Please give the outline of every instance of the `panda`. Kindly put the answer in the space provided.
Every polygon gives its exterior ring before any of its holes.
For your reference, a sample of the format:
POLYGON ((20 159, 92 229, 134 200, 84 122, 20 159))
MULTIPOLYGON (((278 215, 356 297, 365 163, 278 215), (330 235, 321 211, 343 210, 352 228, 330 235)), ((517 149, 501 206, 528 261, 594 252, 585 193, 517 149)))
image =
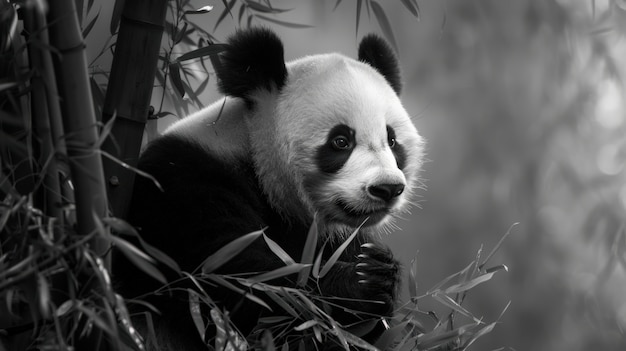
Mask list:
MULTIPOLYGON (((424 142, 400 101, 401 79, 396 55, 382 38, 371 34, 361 39, 356 60, 334 53, 309 56, 285 63, 282 41, 268 28, 240 30, 230 37, 225 49, 213 63, 224 98, 170 126, 142 152, 138 168, 156 178, 161 188, 148 178, 138 177, 134 189, 129 219, 144 240, 172 257, 184 272, 195 272, 206 258, 228 243, 250 232, 261 230, 292 257, 299 262, 310 227, 318 224, 320 247, 324 247, 324 261, 361 225, 357 235, 322 279, 311 279, 310 290, 322 297, 336 298, 336 302, 325 307, 337 322, 346 326, 365 320, 375 321, 357 336, 374 343, 383 330, 380 317, 391 316, 394 310, 399 282, 399 264, 380 240, 382 234, 393 228, 393 219, 407 212, 415 192, 420 186, 419 173, 423 158, 424 142)), ((198 333, 189 311, 188 289, 194 287, 191 283, 170 293, 152 294, 161 284, 123 263, 116 263, 114 269, 126 297, 143 296, 158 312, 148 308, 160 344, 155 349, 207 350, 207 346, 198 333)), ((225 288, 208 284, 203 287, 214 302, 228 312, 228 317, 244 336, 252 330, 261 316, 286 314, 273 307, 271 311, 225 288)), ((267 273, 286 264, 259 238, 216 271, 223 274, 267 273)), ((295 277, 289 276, 272 283, 295 287, 295 277)), ((181 282, 180 276, 163 266, 169 281, 181 282)))

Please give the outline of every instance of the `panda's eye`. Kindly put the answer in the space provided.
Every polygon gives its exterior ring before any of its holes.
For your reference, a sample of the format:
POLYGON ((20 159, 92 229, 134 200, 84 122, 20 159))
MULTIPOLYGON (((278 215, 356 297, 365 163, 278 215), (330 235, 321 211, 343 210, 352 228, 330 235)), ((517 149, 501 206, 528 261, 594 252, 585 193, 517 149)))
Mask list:
POLYGON ((346 150, 351 148, 352 146, 350 142, 346 136, 341 135, 334 138, 333 138, 331 142, 333 147, 337 150, 346 150))
POLYGON ((387 129, 388 143, 391 149, 395 149, 394 148, 396 145, 396 135, 394 130, 391 126, 387 126, 387 129))

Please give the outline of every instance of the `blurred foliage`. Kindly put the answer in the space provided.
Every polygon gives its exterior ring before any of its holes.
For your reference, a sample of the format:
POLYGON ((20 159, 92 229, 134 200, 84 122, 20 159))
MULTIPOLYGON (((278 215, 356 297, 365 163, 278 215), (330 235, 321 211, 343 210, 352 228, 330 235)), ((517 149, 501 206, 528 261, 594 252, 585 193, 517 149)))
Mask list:
MULTIPOLYGON (((585 350, 589 349, 622 350, 626 347, 626 275, 624 151, 625 147, 624 72, 623 58, 626 13, 622 1, 465 1, 448 3, 445 10, 446 24, 442 29, 431 26, 421 45, 431 49, 419 57, 413 81, 416 96, 429 104, 423 113, 429 117, 420 121, 429 144, 431 162, 425 166, 429 189, 423 212, 416 213, 415 222, 421 233, 420 249, 438 253, 430 257, 444 266, 458 266, 467 248, 486 241, 516 220, 521 223, 501 252, 511 270, 504 288, 474 294, 470 303, 490 316, 499 313, 494 307, 509 300, 513 300, 497 334, 479 344, 484 350, 506 345, 517 349, 585 350)), ((443 269, 434 264, 433 276, 443 269)))

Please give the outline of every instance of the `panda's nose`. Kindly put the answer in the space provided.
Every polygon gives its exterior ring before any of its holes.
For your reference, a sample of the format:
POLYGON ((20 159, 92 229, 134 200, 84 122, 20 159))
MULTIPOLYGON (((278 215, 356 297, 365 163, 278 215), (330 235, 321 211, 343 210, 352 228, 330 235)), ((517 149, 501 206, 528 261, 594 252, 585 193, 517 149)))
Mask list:
POLYGON ((376 198, 378 198, 388 202, 402 193, 405 187, 403 184, 380 184, 374 185, 368 187, 369 194, 376 198))

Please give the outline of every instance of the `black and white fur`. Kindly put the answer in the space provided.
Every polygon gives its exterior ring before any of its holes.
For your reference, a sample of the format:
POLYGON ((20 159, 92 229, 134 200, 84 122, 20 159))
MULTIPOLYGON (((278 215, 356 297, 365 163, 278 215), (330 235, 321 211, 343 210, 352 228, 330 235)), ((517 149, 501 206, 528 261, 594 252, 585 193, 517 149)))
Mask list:
MULTIPOLYGON (((247 233, 267 227, 265 233, 296 259, 300 258, 307 233, 316 212, 320 223, 322 241, 329 240, 326 249, 330 254, 362 223, 366 221, 358 236, 327 275, 314 285, 323 296, 347 298, 344 307, 361 312, 356 316, 336 307, 331 314, 341 323, 350 323, 376 315, 389 317, 393 312, 398 282, 398 265, 390 251, 378 242, 378 233, 389 225, 392 219, 406 211, 412 194, 419 183, 417 176, 422 162, 423 142, 399 98, 401 84, 397 60, 387 44, 372 34, 361 41, 358 61, 338 54, 315 55, 284 63, 282 42, 268 29, 253 29, 239 32, 232 36, 216 70, 224 99, 173 124, 142 153, 139 168, 155 177, 165 191, 159 191, 149 179, 137 178, 130 219, 145 240, 164 251, 178 262, 184 271, 191 272, 220 247, 247 233)), ((203 349, 204 345, 191 321, 186 294, 149 299, 163 314, 154 316, 158 334, 167 335, 169 349, 203 349)), ((260 239, 220 269, 220 273, 265 272, 285 265, 260 239)), ((231 292, 206 286, 211 298, 230 311, 231 319, 244 334, 251 330, 260 314, 269 312, 231 292)), ((116 272, 125 287, 125 295, 142 294, 154 290, 159 284, 124 266, 116 272)), ((380 333, 379 327, 362 336, 372 343, 380 333)), ((285 279, 279 283, 293 286, 293 279, 285 279)))

